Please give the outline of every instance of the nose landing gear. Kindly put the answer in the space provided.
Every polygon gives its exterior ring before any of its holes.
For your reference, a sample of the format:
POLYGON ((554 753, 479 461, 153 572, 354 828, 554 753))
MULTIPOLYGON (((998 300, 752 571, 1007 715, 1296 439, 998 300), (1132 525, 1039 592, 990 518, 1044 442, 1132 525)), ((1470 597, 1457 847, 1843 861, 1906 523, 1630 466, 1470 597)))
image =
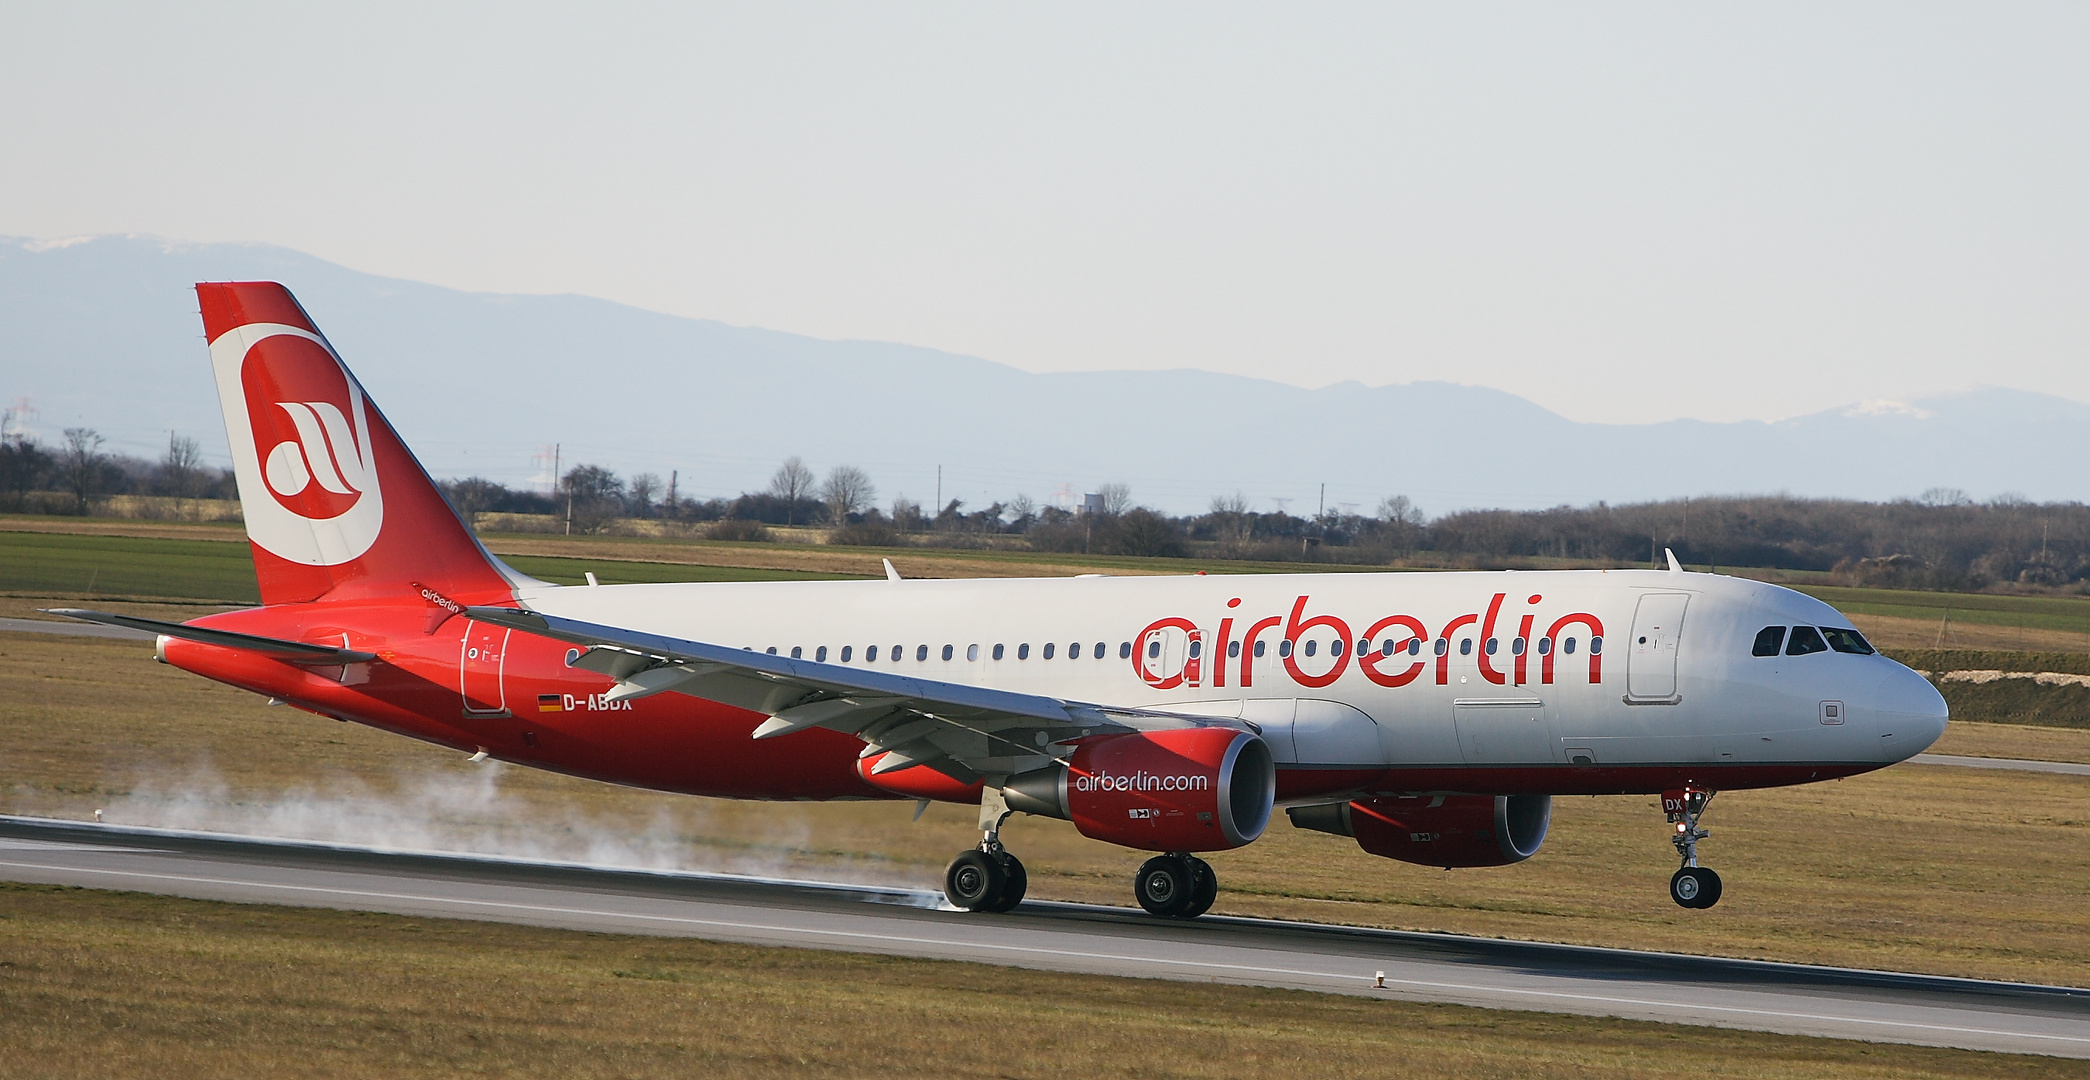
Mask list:
POLYGON ((1714 906, 1720 898, 1722 889, 1720 876, 1709 868, 1698 866, 1696 847, 1698 841, 1712 835, 1699 827, 1699 821, 1714 792, 1697 789, 1683 789, 1663 792, 1662 802, 1666 817, 1675 827, 1675 834, 1671 839, 1683 865, 1672 877, 1670 884, 1671 898, 1680 906, 1693 909, 1705 909, 1714 906))
POLYGON ((983 796, 980 817, 983 840, 977 848, 960 853, 947 867, 945 878, 945 896, 954 906, 971 911, 1000 913, 1012 910, 1021 902, 1027 889, 1027 874, 1021 861, 1004 849, 999 839, 999 829, 1010 813, 1000 789, 991 783, 983 796))

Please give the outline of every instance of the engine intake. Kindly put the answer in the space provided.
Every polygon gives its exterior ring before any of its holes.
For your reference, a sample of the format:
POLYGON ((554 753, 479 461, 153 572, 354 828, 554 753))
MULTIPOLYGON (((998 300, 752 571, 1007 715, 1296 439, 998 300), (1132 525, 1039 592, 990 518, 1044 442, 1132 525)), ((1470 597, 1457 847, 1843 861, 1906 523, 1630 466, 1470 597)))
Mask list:
POLYGON ((1421 865, 1455 868, 1510 865, 1531 857, 1541 847, 1550 823, 1551 795, 1474 796, 1381 797, 1345 803, 1288 808, 1287 814, 1295 827, 1355 838, 1361 848, 1369 853, 1421 865))
POLYGON ((1003 790, 1009 808, 1071 821, 1084 836, 1138 849, 1175 852, 1223 850, 1242 846, 1260 837, 1272 814, 1275 790, 1275 762, 1265 742, 1251 733, 1225 728, 1196 728, 1098 737, 1081 741, 1069 763, 1012 777, 1003 790))

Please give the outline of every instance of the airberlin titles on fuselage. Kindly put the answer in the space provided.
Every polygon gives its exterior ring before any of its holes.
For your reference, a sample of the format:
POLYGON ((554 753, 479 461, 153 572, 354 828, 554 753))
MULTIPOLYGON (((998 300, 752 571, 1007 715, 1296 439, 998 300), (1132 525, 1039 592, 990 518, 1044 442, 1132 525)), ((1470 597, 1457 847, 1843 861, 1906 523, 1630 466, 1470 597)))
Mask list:
POLYGON ((1562 614, 1540 623, 1543 594, 1528 594, 1521 612, 1511 612, 1517 630, 1505 646, 1497 635, 1508 593, 1497 592, 1482 611, 1457 615, 1432 634, 1424 620, 1409 614, 1386 614, 1368 623, 1361 634, 1354 634, 1353 623, 1333 614, 1308 614, 1309 594, 1296 597, 1288 615, 1270 615, 1250 621, 1239 616, 1240 597, 1227 601, 1228 614, 1218 620, 1214 645, 1207 651, 1203 629, 1190 618, 1174 616, 1153 620, 1137 636, 1131 657, 1134 674, 1157 691, 1200 686, 1253 688, 1272 639, 1282 673, 1300 686, 1319 689, 1337 682, 1353 665, 1371 683, 1390 688, 1408 686, 1434 665, 1436 685, 1449 685, 1452 652, 1474 657, 1480 676, 1494 685, 1524 685, 1531 682, 1530 656, 1538 654, 1538 683, 1551 685, 1556 679, 1556 657, 1582 655, 1589 684, 1601 683, 1603 623, 1595 614, 1579 611, 1562 614), (1182 654, 1170 657, 1173 635, 1180 635, 1182 654), (1476 626, 1479 638, 1459 636, 1459 630, 1476 626), (1587 633, 1586 649, 1573 631, 1587 633))

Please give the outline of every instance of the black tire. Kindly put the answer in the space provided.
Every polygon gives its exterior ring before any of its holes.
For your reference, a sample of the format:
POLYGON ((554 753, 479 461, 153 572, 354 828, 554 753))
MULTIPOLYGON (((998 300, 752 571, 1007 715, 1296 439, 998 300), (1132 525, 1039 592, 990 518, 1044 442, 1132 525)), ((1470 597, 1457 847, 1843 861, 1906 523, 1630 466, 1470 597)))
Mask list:
POLYGON ((945 888, 946 896, 953 905, 962 909, 976 911, 992 910, 1004 891, 1007 883, 1007 876, 1000 862, 975 848, 960 854, 947 867, 945 888))
POLYGON ((1020 904, 1027 889, 1027 873, 1022 863, 1014 856, 1005 852, 1000 857, 1000 862, 1005 875, 1005 881, 999 897, 992 906, 980 909, 999 913, 1012 910, 1020 904))
POLYGON ((1186 856, 1170 854, 1153 857, 1141 866, 1135 878, 1135 894, 1140 906, 1150 914, 1160 917, 1176 917, 1186 910, 1194 899, 1195 878, 1190 859, 1186 856))
POLYGON ((1673 902, 1688 909, 1701 909, 1708 908, 1718 901, 1722 889, 1718 875, 1709 869, 1700 867, 1685 867, 1679 869, 1672 877, 1670 889, 1673 902))
POLYGON ((1176 916, 1185 919, 1193 919, 1205 914, 1216 900, 1218 888, 1216 874, 1207 862, 1192 856, 1188 861, 1192 864, 1194 879, 1190 904, 1176 916))

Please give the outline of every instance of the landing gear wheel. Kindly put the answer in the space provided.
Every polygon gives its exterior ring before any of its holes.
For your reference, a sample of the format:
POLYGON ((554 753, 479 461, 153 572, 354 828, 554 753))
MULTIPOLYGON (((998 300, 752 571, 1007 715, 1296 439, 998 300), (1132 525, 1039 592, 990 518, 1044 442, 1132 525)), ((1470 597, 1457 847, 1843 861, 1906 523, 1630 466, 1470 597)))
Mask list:
POLYGON ((1203 860, 1192 857, 1188 861, 1193 865, 1194 881, 1190 903, 1177 917, 1187 919, 1197 918, 1208 911, 1216 899, 1218 889, 1216 875, 1210 865, 1203 860))
POLYGON ((1027 873, 1022 863, 1013 855, 1004 852, 999 856, 1005 879, 999 897, 990 905, 977 909, 998 913, 1011 911, 1021 903, 1027 889, 1027 873))
POLYGON ((981 850, 975 849, 961 853, 948 866, 945 879, 946 896, 954 906, 970 911, 992 911, 1006 890, 1008 875, 1000 861, 981 850))
POLYGON ((1709 868, 1687 866, 1680 869, 1673 876, 1670 884, 1672 899, 1680 906, 1693 909, 1707 909, 1717 903, 1721 895, 1722 887, 1720 877, 1709 868))
POLYGON ((1150 859, 1141 866, 1135 878, 1135 893, 1140 906, 1150 914, 1160 917, 1177 917, 1187 911, 1195 899, 1196 883, 1192 860, 1186 855, 1166 854, 1150 859))

